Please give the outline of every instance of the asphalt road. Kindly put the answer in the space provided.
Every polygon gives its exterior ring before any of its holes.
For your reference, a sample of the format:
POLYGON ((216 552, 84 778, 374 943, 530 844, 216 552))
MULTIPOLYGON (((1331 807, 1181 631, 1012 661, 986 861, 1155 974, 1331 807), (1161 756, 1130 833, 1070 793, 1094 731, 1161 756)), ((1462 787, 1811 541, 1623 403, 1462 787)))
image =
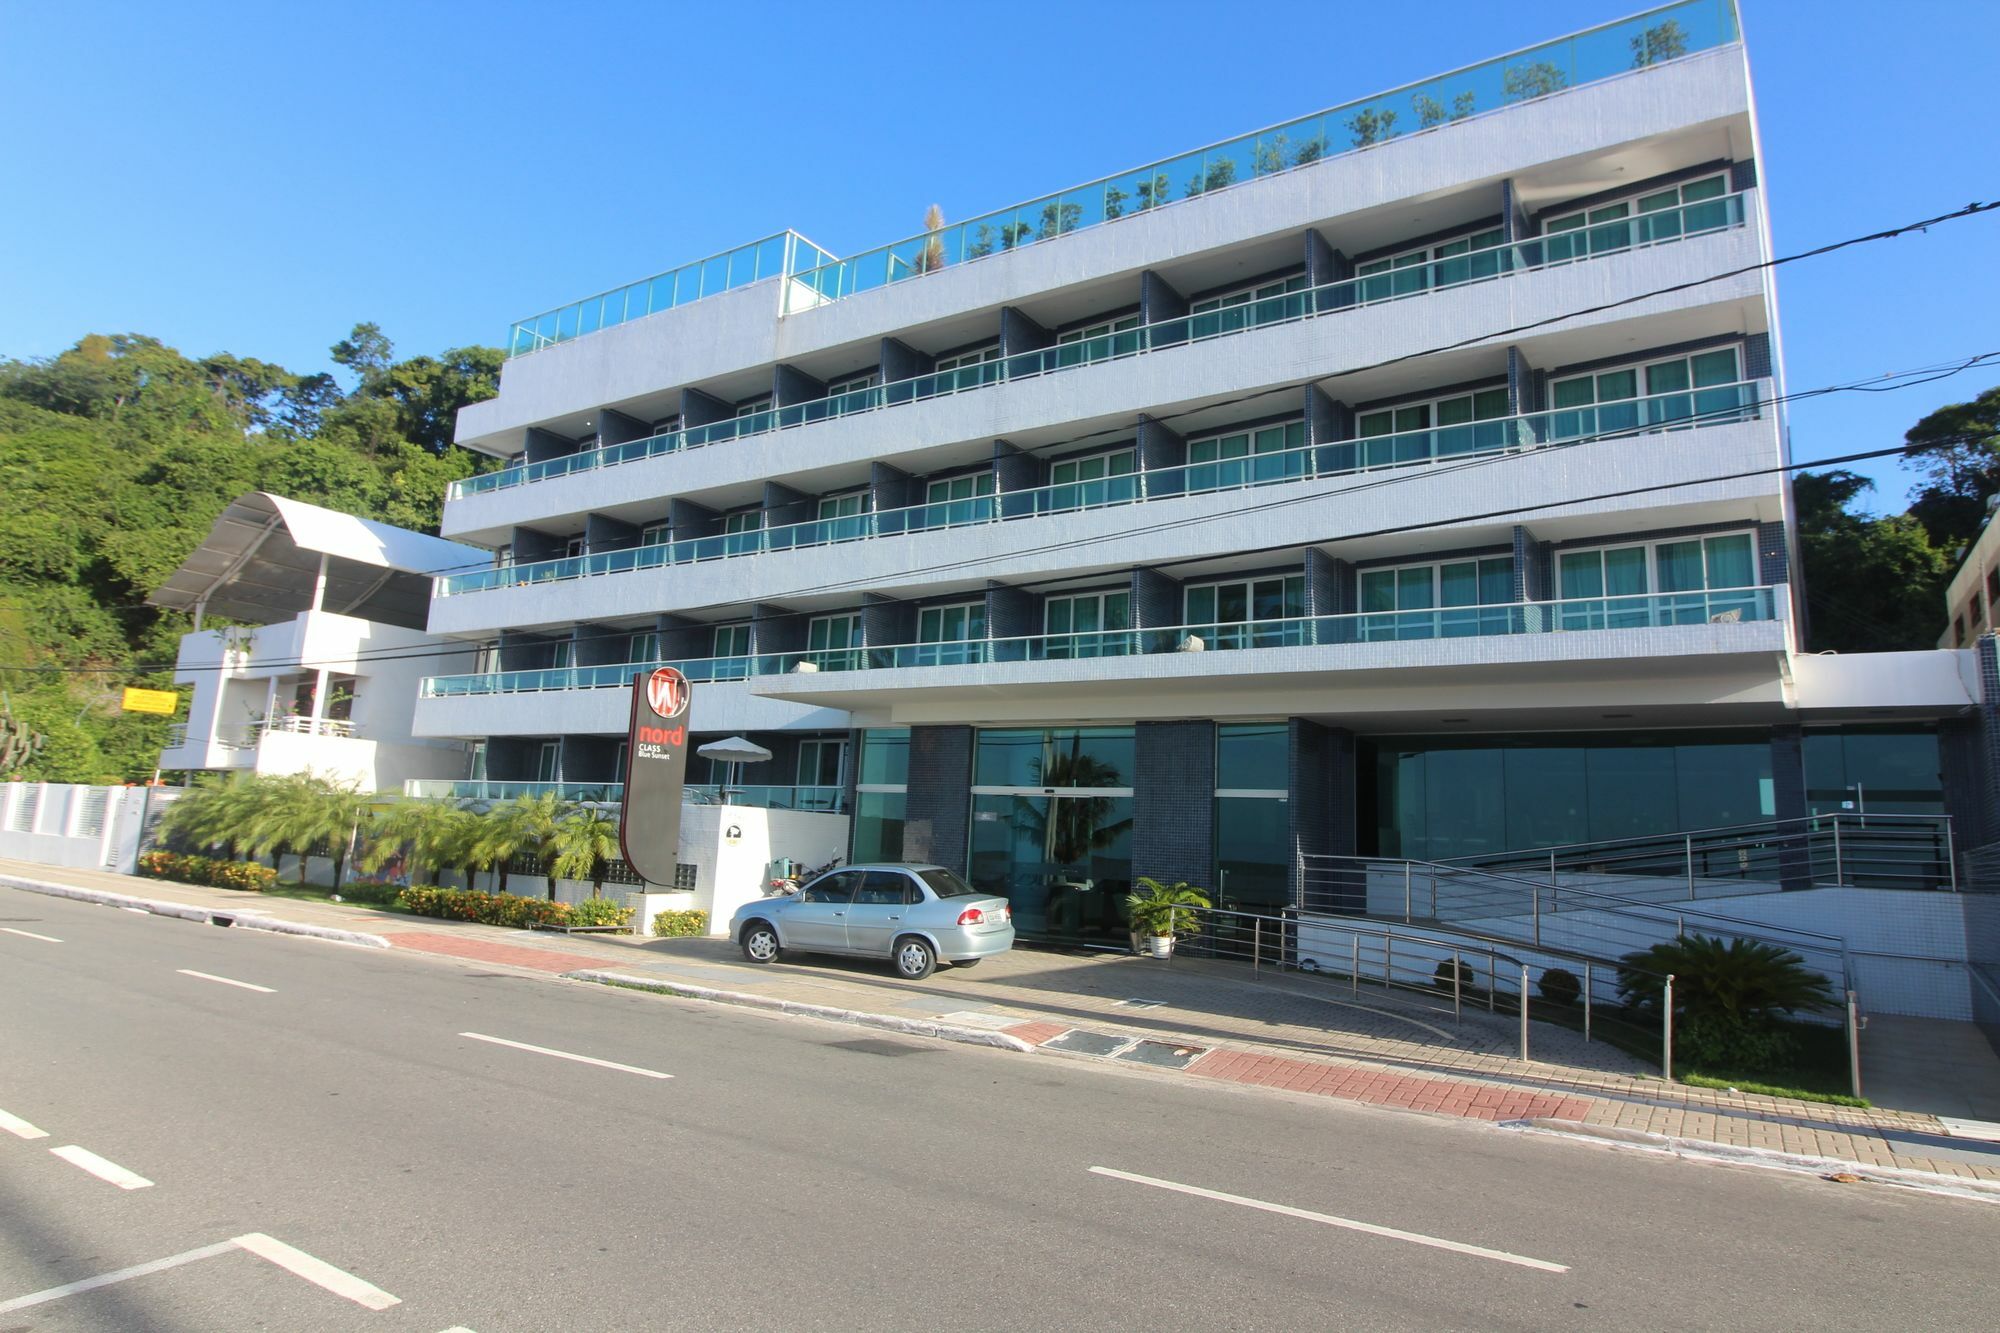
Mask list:
POLYGON ((202 926, 0 889, 0 1330, 409 1330, 993 1328, 1907 1328, 1991 1326, 2000 1207, 1879 1188, 1676 1162, 1440 1120, 1140 1071, 940 1044, 507 973, 473 964, 202 926), (126 1189, 49 1150, 75 1146, 150 1183, 126 1189), (174 1265, 22 1307, 21 1298, 166 1259, 174 1265))

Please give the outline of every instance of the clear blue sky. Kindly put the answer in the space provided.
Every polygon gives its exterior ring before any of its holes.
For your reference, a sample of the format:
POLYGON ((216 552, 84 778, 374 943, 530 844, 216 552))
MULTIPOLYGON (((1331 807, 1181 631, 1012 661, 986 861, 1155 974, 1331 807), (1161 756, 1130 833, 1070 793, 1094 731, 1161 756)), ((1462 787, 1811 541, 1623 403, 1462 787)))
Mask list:
MULTIPOLYGON (((911 234, 933 201, 956 219, 1630 13, 1620 0, 1452 1, 1422 7, 1272 0, 1245 7, 1184 3, 733 5, 639 3, 124 4, 0 2, 0 356, 48 357, 90 332, 148 332, 194 356, 227 349, 303 371, 327 368, 327 348, 359 320, 379 321, 404 354, 504 339, 510 321, 790 226, 842 255, 911 234)), ((2000 147, 1990 102, 2000 6, 1991 0, 1742 0, 1762 118, 1766 184, 1781 254, 2000 196, 2000 147)), ((2000 348, 2000 214, 1786 268, 1780 286, 1789 379, 1794 390, 2000 348)), ((1995 368, 1905 393, 1832 399, 1794 409, 1794 446, 1801 460, 1889 445, 1923 412, 2000 382, 1995 368)), ((1878 466, 1878 507, 1898 507, 1907 476, 1878 466)))

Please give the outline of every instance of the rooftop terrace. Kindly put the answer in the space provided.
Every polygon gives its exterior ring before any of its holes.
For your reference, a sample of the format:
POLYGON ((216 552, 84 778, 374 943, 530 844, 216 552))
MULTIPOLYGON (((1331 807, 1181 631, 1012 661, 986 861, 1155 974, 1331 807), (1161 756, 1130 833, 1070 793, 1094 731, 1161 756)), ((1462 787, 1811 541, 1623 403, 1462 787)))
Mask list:
POLYGON ((1735 42, 1741 37, 1734 0, 1680 0, 1657 8, 1005 208, 840 259, 790 230, 515 323, 507 345, 511 357, 752 283, 783 276, 806 286, 809 301, 830 301, 1161 207, 1477 116, 1529 100, 1735 42))

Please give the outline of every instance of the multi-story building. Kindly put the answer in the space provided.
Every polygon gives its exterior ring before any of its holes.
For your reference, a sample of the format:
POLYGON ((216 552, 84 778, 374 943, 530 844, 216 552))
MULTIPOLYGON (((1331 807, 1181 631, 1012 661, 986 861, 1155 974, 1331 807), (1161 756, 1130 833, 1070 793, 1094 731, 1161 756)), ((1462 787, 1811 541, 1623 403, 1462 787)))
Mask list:
POLYGON ((490 559, 485 551, 270 494, 250 493, 231 502, 205 540, 149 599, 153 605, 192 613, 196 628, 181 638, 175 673, 177 683, 193 687, 188 718, 173 725, 159 766, 179 772, 315 773, 372 791, 400 790, 410 781, 462 779, 468 768, 467 748, 461 742, 413 737, 413 712, 422 679, 465 668, 468 646, 434 638, 424 631, 431 581, 490 559), (238 623, 225 628, 204 628, 210 616, 238 623))
POLYGON ((1771 252, 1751 82, 1731 0, 1690 0, 840 260, 790 232, 517 324, 498 396, 460 413, 458 442, 509 462, 453 489, 444 532, 497 552, 494 567, 439 579, 429 628, 488 647, 483 668, 426 681, 418 730, 481 744, 484 778, 601 788, 617 778, 631 672, 667 660, 696 680, 696 739, 743 731, 775 754, 744 778, 747 799, 848 811, 853 856, 938 860, 1013 898, 1026 935, 1117 936, 1122 888, 1140 874, 1210 886, 1226 905, 1276 905, 1297 896, 1302 854, 1348 852, 1435 858, 1798 817, 1867 792, 1871 809, 1941 810, 1938 724, 1971 704, 1962 653, 1837 660, 1802 654, 1771 252))
POLYGON ((1995 618, 2000 612, 2000 525, 1990 514, 1977 539, 1966 552, 1946 591, 1947 626, 1937 642, 1942 649, 1968 648, 2000 624, 1995 618))

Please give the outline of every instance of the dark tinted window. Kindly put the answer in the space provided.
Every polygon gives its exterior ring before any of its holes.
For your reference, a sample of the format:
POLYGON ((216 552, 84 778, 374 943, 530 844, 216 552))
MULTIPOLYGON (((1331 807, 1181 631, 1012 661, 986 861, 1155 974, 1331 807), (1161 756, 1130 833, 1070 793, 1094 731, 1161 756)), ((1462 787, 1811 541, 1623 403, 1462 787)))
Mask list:
POLYGON ((914 887, 908 876, 896 871, 878 871, 866 871, 862 886, 853 901, 858 905, 866 904, 879 905, 900 905, 906 903, 910 890, 914 887))
POLYGON ((935 868, 916 872, 939 898, 984 896, 979 890, 975 889, 949 869, 935 868))
POLYGON ((848 871, 838 871, 821 877, 800 891, 800 901, 844 904, 852 901, 861 876, 860 872, 848 871))

